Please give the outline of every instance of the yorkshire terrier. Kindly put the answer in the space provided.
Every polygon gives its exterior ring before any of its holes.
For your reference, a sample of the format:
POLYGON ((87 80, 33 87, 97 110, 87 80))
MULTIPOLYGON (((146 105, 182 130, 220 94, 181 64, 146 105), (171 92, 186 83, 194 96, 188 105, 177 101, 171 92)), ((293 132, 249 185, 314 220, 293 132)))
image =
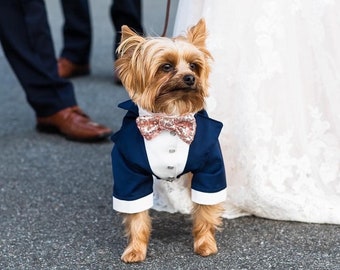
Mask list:
POLYGON ((207 256, 217 253, 215 233, 222 223, 223 202, 226 196, 226 180, 223 160, 218 139, 223 124, 210 118, 205 111, 205 99, 208 95, 208 79, 212 57, 205 44, 207 36, 205 21, 201 19, 196 25, 188 29, 186 35, 173 38, 159 37, 141 37, 126 26, 122 26, 122 38, 118 51, 119 57, 115 64, 118 75, 131 100, 121 103, 120 107, 128 111, 123 120, 122 128, 112 138, 115 144, 112 151, 112 162, 114 182, 113 189, 113 209, 124 214, 124 222, 128 244, 121 258, 125 263, 139 262, 145 260, 151 232, 151 219, 148 211, 153 205, 153 181, 180 181, 180 177, 187 174, 191 175, 191 198, 193 202, 192 216, 193 222, 194 252, 202 256, 207 256))

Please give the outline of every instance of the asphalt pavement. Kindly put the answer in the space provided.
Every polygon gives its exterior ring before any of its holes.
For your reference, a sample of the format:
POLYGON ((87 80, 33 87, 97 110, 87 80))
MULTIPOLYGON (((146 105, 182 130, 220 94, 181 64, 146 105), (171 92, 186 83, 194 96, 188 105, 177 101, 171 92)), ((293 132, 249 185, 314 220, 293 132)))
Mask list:
MULTIPOLYGON (((57 135, 43 134, 37 132, 34 127, 35 121, 34 113, 26 102, 24 93, 0 49, 0 253, 0 270, 37 269, 164 269, 190 269, 194 270, 207 269, 309 269, 322 269, 333 270, 340 269, 340 226, 269 220, 255 217, 246 217, 230 220, 224 220, 223 230, 217 233, 219 253, 211 257, 203 258, 193 254, 190 217, 184 215, 151 211, 153 218, 153 231, 146 262, 129 265, 121 262, 120 257, 126 243, 121 222, 121 216, 112 210, 112 177, 110 160, 111 142, 92 144, 70 142, 57 135)), ((127 99, 124 88, 113 83, 112 73, 113 65, 111 57, 114 33, 109 17, 109 0, 91 0, 94 37, 91 64, 92 72, 90 76, 73 79, 79 104, 93 119, 117 130, 120 125, 124 112, 117 108, 117 104, 127 99)), ((166 4, 165 0, 144 0, 144 24, 148 33, 160 35, 162 31, 166 4)), ((46 1, 55 44, 56 52, 60 50, 62 41, 60 28, 63 21, 59 1, 46 1)), ((169 35, 170 35, 178 1, 172 1, 169 35)))

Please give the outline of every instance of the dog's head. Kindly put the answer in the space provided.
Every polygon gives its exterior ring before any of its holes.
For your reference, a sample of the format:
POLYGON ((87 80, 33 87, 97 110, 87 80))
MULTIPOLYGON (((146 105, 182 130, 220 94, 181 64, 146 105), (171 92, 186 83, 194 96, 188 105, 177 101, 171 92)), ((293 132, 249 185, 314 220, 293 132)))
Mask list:
POLYGON ((119 58, 116 62, 116 68, 118 75, 132 100, 139 106, 145 110, 155 113, 163 113, 173 115, 190 113, 194 113, 204 108, 205 99, 208 94, 208 78, 210 71, 210 67, 209 63, 212 58, 206 47, 205 43, 207 35, 205 22, 202 18, 197 24, 189 29, 185 36, 179 36, 174 38, 156 37, 143 37, 138 35, 126 26, 122 26, 122 38, 121 43, 118 49, 119 58))

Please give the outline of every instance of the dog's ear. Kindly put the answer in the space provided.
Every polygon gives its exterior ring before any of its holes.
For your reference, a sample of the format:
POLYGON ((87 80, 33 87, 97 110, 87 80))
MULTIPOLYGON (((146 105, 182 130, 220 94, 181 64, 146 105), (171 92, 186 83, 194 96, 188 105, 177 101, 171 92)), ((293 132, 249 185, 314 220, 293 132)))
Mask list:
POLYGON ((125 25, 124 24, 121 28, 121 42, 122 42, 130 37, 137 35, 137 33, 136 33, 127 26, 125 25))
POLYGON ((200 19, 198 23, 189 29, 187 33, 187 37, 188 41, 198 47, 205 47, 205 44, 207 36, 206 24, 204 18, 200 19))
POLYGON ((137 88, 136 85, 137 82, 142 81, 142 79, 136 80, 135 77, 137 76, 135 71, 136 65, 136 60, 139 56, 140 46, 144 43, 146 39, 135 32, 128 27, 124 25, 121 29, 121 33, 122 35, 120 44, 117 49, 118 58, 115 62, 115 69, 118 75, 129 94, 131 98, 132 97, 137 88))
POLYGON ((128 26, 124 25, 123 25, 121 29, 121 34, 122 34, 121 38, 121 42, 118 48, 117 47, 117 52, 119 55, 119 57, 126 53, 131 54, 132 51, 136 48, 138 44, 142 43, 145 39, 129 28, 128 26))

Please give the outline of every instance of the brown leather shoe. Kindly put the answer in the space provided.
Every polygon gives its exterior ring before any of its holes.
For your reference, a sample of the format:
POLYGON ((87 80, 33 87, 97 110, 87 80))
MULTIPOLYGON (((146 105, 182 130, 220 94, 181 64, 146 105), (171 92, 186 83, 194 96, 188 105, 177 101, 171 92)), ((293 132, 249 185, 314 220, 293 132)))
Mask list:
POLYGON ((59 133, 66 137, 67 139, 76 141, 89 142, 101 141, 107 138, 112 134, 112 130, 104 126, 91 121, 91 120, 78 106, 74 106, 62 110, 48 117, 41 117, 37 118, 37 130, 42 132, 53 133, 59 133))
POLYGON ((59 58, 58 61, 58 73, 60 77, 65 78, 69 78, 79 76, 84 76, 89 74, 90 73, 90 69, 89 65, 79 65, 75 64, 69 60, 65 58, 59 58))

